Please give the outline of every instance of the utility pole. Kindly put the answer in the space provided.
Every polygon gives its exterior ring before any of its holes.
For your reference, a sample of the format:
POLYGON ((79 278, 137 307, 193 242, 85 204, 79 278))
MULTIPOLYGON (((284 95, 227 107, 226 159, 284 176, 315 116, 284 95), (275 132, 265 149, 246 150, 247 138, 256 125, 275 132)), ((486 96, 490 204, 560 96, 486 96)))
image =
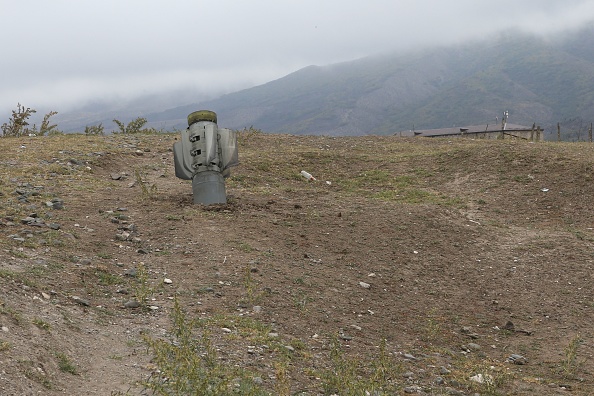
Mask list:
POLYGON ((501 124, 501 134, 500 138, 503 139, 505 138, 505 132, 504 132, 506 129, 507 121, 509 113, 507 110, 503 112, 503 114, 501 124))

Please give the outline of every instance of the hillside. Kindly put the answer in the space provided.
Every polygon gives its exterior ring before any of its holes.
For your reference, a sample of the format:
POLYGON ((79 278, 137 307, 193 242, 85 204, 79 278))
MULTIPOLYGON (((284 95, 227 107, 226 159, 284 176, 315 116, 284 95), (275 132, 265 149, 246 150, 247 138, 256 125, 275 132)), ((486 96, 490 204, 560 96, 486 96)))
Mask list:
POLYGON ((465 44, 453 47, 438 47, 410 53, 387 54, 329 66, 311 66, 266 84, 223 96, 217 99, 181 107, 150 115, 149 120, 171 123, 183 129, 185 116, 196 109, 204 108, 216 111, 228 127, 238 129, 251 126, 267 131, 296 134, 352 135, 375 134, 392 134, 398 131, 496 123, 504 110, 509 110, 512 122, 523 125, 539 124, 551 135, 558 121, 564 125, 566 131, 584 128, 594 119, 594 94, 591 88, 594 84, 594 62, 591 55, 592 28, 588 27, 551 41, 513 31, 496 39, 465 44))
POLYGON ((75 135, 0 139, 0 395, 139 395, 144 386, 169 388, 170 394, 192 394, 182 387, 189 386, 197 393, 258 395, 403 394, 467 395, 589 395, 594 393, 593 276, 594 222, 593 145, 585 143, 540 143, 381 137, 324 137, 250 133, 240 134, 240 163, 227 181, 228 204, 209 206, 192 205, 190 182, 174 178, 172 147, 177 134, 92 136, 75 135), (304 168, 318 179, 310 183, 298 174, 304 168))

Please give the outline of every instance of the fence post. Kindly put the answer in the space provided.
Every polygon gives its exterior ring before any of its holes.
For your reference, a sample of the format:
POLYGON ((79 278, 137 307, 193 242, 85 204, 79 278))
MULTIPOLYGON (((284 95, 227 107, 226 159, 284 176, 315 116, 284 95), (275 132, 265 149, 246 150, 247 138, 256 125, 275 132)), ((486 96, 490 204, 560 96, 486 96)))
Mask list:
POLYGON ((593 139, 592 132, 592 122, 589 129, 589 140, 592 144, 593 139))
POLYGON ((534 142, 532 141, 534 141, 534 137, 535 127, 536 126, 534 122, 531 130, 531 134, 530 141, 534 142))
POLYGON ((560 129, 560 125, 561 124, 557 123, 557 132, 558 142, 562 141, 561 140, 560 129))

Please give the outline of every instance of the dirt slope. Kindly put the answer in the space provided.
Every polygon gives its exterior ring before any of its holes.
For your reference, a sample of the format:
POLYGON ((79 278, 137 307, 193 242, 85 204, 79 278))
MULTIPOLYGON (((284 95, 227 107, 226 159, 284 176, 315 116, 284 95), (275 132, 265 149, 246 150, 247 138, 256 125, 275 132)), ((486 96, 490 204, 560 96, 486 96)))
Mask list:
POLYGON ((358 368, 348 379, 357 382, 374 375, 372 368, 384 346, 392 372, 382 387, 395 394, 475 394, 545 395, 594 393, 592 266, 594 258, 593 145, 372 137, 343 138, 249 134, 240 136, 240 164, 227 181, 228 205, 193 206, 190 182, 174 178, 172 146, 177 135, 137 135, 0 138, 0 395, 83 395, 144 394, 137 382, 153 378, 159 368, 142 337, 166 338, 172 328, 171 313, 176 297, 187 316, 208 323, 208 336, 220 362, 248 370, 257 385, 273 394, 332 394, 326 373, 344 374, 340 361, 351 362, 358 368), (145 297, 140 308, 125 308, 125 303, 145 297), (310 183, 298 174, 305 169, 318 179, 310 183), (340 343, 341 361, 332 358, 340 343), (477 382, 477 373, 488 379, 477 382))

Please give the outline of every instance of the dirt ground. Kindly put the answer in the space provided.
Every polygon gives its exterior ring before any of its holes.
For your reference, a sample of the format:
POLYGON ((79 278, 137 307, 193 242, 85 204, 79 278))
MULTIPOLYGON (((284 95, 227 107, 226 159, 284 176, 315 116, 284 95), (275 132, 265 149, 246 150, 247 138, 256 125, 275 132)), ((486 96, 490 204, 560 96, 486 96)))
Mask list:
POLYGON ((211 320, 209 336, 221 362, 251 371, 259 384, 273 394, 325 395, 322 372, 333 369, 331 341, 338 338, 344 359, 364 366, 377 358, 382 342, 399 375, 389 379, 397 394, 594 395, 593 322, 594 196, 594 145, 583 143, 574 144, 377 137, 313 137, 245 133, 240 136, 240 164, 226 181, 228 204, 205 206, 192 204, 191 183, 174 177, 172 147, 177 134, 0 138, 0 325, 0 395, 72 395, 151 394, 136 385, 159 370, 142 336, 166 337, 172 328, 171 311, 176 297, 189 317, 211 320), (289 358, 250 335, 258 322, 290 352, 289 358), (144 292, 147 299, 138 309, 124 306, 144 292), (317 180, 308 182, 298 172, 308 170, 317 180))

